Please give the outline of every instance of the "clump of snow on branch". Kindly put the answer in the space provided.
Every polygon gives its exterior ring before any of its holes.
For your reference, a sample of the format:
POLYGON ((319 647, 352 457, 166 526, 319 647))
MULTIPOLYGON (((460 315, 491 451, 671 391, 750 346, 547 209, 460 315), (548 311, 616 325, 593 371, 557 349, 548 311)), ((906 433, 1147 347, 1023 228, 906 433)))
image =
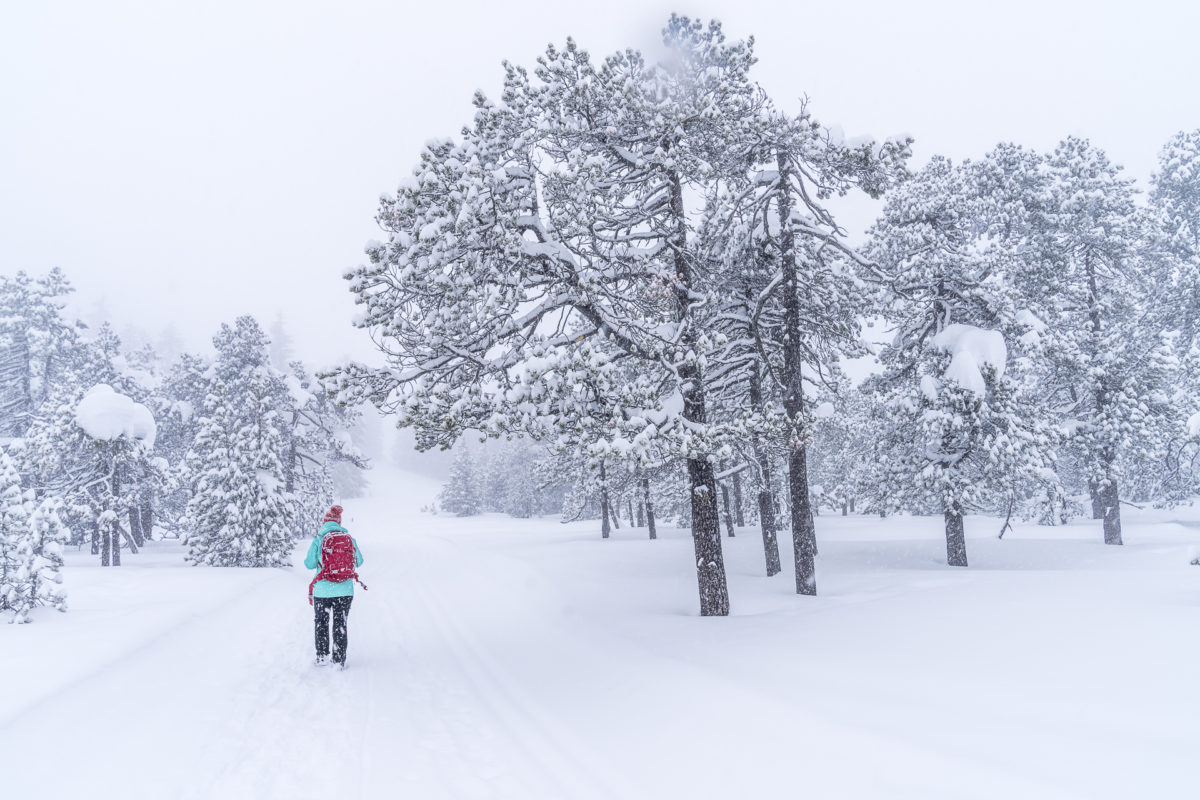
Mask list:
POLYGON ((982 329, 971 325, 954 324, 948 326, 933 338, 934 346, 950 354, 951 362, 944 374, 945 379, 956 383, 971 393, 982 396, 987 392, 982 368, 989 366, 993 368, 997 378, 1002 377, 1007 359, 1007 348, 1002 334, 998 331, 982 329))
POLYGON ((91 439, 111 441, 124 437, 133 440, 140 440, 152 447, 158 432, 153 416, 146 407, 115 391, 108 384, 98 384, 87 392, 77 406, 75 417, 77 423, 91 439))

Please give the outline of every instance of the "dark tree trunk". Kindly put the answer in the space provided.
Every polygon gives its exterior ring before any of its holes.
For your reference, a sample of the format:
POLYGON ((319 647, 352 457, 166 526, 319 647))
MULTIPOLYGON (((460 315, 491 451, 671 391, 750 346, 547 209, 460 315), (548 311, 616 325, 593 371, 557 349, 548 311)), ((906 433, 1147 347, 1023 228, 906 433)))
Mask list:
POLYGON ((135 545, 139 547, 144 546, 145 541, 141 527, 141 519, 140 508, 135 505, 131 505, 129 509, 129 520, 130 524, 129 531, 132 540, 135 545))
MULTIPOLYGON (((104 530, 104 539, 110 554, 110 560, 105 561, 105 565, 120 566, 120 552, 121 548, 119 518, 113 518, 104 530)), ((114 502, 120 497, 121 469, 119 463, 114 465, 111 483, 111 491, 114 502)))
POLYGON ((819 546, 815 538, 815 523, 814 519, 815 513, 813 510, 814 507, 810 504, 809 523, 814 532, 813 545, 813 552, 814 556, 819 556, 819 546))
POLYGON ((93 521, 91 528, 91 555, 99 555, 101 551, 101 534, 98 521, 93 521))
MULTIPOLYGON (((1105 544, 1122 545, 1119 489, 1112 467, 1117 455, 1105 446, 1098 455, 1104 471, 1104 479, 1088 484, 1092 494, 1093 517, 1102 519, 1105 544)), ((1100 337, 1102 328, 1097 277, 1091 253, 1085 253, 1085 268, 1088 276, 1089 300, 1089 316, 1093 335, 1094 353, 1098 354, 1101 347, 1100 337)), ((1096 390, 1097 412, 1104 412, 1112 401, 1113 388, 1106 376, 1101 375, 1096 390)))
POLYGON ((789 489, 788 493, 794 554, 796 593, 806 595, 816 595, 815 557, 816 551, 815 532, 810 504, 804 431, 800 428, 804 410, 798 274, 793 231, 791 225, 792 206, 790 172, 790 162, 782 151, 776 156, 779 173, 778 209, 780 224, 780 261, 783 273, 784 335, 782 379, 784 394, 783 403, 786 416, 792 429, 788 455, 789 489))
MULTIPOLYGON (((730 606, 716 504, 716 489, 713 466, 706 456, 702 454, 688 459, 688 467, 693 538, 701 616, 728 616, 730 606)), ((692 267, 687 251, 684 198, 681 178, 674 169, 668 172, 671 210, 676 228, 671 237, 673 246, 675 275, 674 288, 677 320, 686 326, 680 342, 685 353, 696 346, 696 329, 690 323, 694 315, 692 308, 692 267)), ((692 424, 703 426, 707 423, 703 376, 696 362, 686 362, 678 368, 683 406, 683 418, 692 424)))
POLYGON ((1108 479, 1102 486, 1100 491, 1103 502, 1103 528, 1105 545, 1123 545, 1118 484, 1116 478, 1110 475, 1108 479))
POLYGON ((947 551, 947 563, 951 566, 959 566, 964 567, 968 566, 966 549, 963 517, 960 509, 956 506, 952 506, 944 511, 945 528, 947 551))
POLYGON ((295 432, 297 427, 299 412, 293 412, 290 428, 288 430, 289 445, 288 446, 288 453, 285 465, 285 492, 290 493, 294 492, 296 465, 298 461, 298 444, 295 432))
POLYGON ((610 517, 612 521, 614 530, 619 530, 621 525, 619 518, 614 508, 610 502, 609 513, 610 517))
POLYGON ((600 464, 600 502, 602 514, 602 538, 610 538, 610 522, 608 492, 605 467, 603 463, 600 464))
POLYGON ((730 508, 730 503, 728 487, 722 483, 721 492, 724 509, 724 514, 728 537, 732 538, 735 537, 735 530, 732 516, 730 508))
POLYGON ((153 505, 151 500, 147 499, 142 505, 140 509, 142 534, 148 542, 153 539, 153 505))
POLYGON ((689 476, 691 487, 692 533, 696 560, 701 610, 701 616, 723 616, 729 614, 729 601, 718 522, 714 473, 711 462, 706 459, 688 459, 689 476))
POLYGON ((737 472, 732 476, 733 496, 733 507, 735 523, 739 527, 745 527, 743 508, 743 499, 741 479, 741 473, 737 472))
POLYGON ((1091 503, 1092 515, 1092 519, 1099 520, 1104 518, 1104 502, 1098 482, 1094 480, 1089 480, 1088 485, 1089 495, 1091 503))
POLYGON ((849 500, 849 507, 850 513, 855 513, 855 498, 851 497, 849 500))
POLYGON ((848 502, 842 502, 842 517, 848 516, 849 511, 848 506, 848 502))
POLYGON ((764 546, 766 573, 769 578, 782 570, 778 544, 777 524, 774 505, 771 495, 768 491, 763 490, 758 493, 758 506, 764 546))
POLYGON ((650 486, 648 477, 642 477, 643 501, 650 540, 651 539, 656 539, 656 531, 654 513, 650 493, 650 486))
POLYGON ((645 506, 644 501, 639 501, 636 506, 636 527, 645 527, 645 506))
POLYGON ((111 525, 105 525, 101 534, 101 565, 105 567, 112 565, 113 539, 111 525))
POLYGON ((629 527, 631 528, 635 527, 635 523, 634 504, 632 494, 627 497, 628 513, 629 527))
MULTIPOLYGON (((764 453, 760 440, 755 436, 753 446, 756 461, 759 467, 760 479, 760 488, 757 499, 758 503, 760 527, 763 541, 766 571, 768 578, 782 571, 778 543, 777 517, 771 491, 773 480, 770 458, 764 453)), ((749 395, 753 411, 761 411, 763 404, 761 390, 761 380, 757 364, 751 370, 749 395)))
POLYGON ((805 595, 816 595, 815 567, 816 543, 812 516, 809 507, 807 480, 806 447, 801 446, 793 446, 789 455, 790 499, 793 547, 794 551, 796 592, 805 595))

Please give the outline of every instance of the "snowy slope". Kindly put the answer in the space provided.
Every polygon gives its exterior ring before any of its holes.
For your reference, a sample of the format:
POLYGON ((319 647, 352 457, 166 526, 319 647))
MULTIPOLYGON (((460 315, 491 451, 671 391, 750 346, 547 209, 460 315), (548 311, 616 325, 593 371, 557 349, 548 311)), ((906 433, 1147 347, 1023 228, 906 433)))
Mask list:
POLYGON ((371 501, 347 502, 346 524, 361 541, 368 592, 357 596, 351 617, 350 669, 342 673, 313 668, 305 570, 225 570, 184 566, 179 546, 159 542, 118 569, 100 569, 85 552, 68 556, 69 614, 41 611, 31 626, 0 626, 0 765, 8 791, 50 797, 312 798, 322 796, 445 798, 582 798, 815 796, 820 797, 1188 797, 1200 729, 1200 698, 1194 675, 1200 649, 1200 568, 1187 566, 1187 550, 1200 540, 1197 510, 1131 514, 1124 549, 1103 546, 1095 522, 1054 529, 1024 527, 998 541, 993 520, 968 519, 970 569, 946 568, 939 520, 820 517, 819 598, 795 598, 790 574, 762 578, 761 544, 751 528, 726 541, 734 615, 726 619, 699 619, 687 534, 669 529, 654 543, 625 528, 603 542, 592 524, 484 516, 463 520, 418 513, 438 490, 433 481, 404 473, 377 474, 371 501))

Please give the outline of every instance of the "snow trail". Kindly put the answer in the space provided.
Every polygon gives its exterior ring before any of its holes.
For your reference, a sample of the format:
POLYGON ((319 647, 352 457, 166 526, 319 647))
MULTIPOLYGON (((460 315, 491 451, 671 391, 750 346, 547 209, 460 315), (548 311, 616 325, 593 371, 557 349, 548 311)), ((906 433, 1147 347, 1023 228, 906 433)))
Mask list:
MULTIPOLYGON (((125 797, 316 797, 351 789, 365 798, 395 791, 406 797, 618 797, 568 732, 484 642, 476 641, 462 610, 482 588, 492 596, 483 625, 503 617, 521 626, 516 608, 501 609, 503 570, 475 562, 499 557, 469 553, 439 538, 420 536, 421 516, 387 500, 359 503, 351 526, 367 557, 361 574, 376 590, 358 593, 351 612, 348 670, 313 667, 311 610, 305 601, 307 571, 243 570, 234 596, 198 596, 176 626, 149 634, 116 657, 56 687, 51 695, 18 706, 0 720, 0 747, 9 763, 25 765, 13 786, 53 788, 59 780, 65 797, 82 774, 111 776, 125 797), (70 774, 54 768, 63 749, 73 755, 70 774), (463 604, 461 593, 468 581, 482 581, 463 604), (153 753, 153 758, 126 760, 138 753, 153 753)), ((202 568, 182 568, 181 579, 226 572, 202 568)))

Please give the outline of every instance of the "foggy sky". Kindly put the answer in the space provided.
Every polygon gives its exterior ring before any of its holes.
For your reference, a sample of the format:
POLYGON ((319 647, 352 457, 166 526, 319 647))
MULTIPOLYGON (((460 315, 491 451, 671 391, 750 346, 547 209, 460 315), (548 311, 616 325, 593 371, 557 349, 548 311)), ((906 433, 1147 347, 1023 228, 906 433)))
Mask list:
MULTIPOLYGON (((815 117, 852 135, 909 133, 916 138, 914 166, 938 152, 957 159, 979 156, 1004 139, 1047 150, 1068 133, 1089 137, 1142 182, 1149 178, 1160 146, 1177 131, 1200 128, 1200 9, 1193 2, 800 2, 784 3, 606 0, 572 9, 562 2, 232 2, 47 2, 7 3, 0 22, 0 273, 62 267, 77 287, 76 309, 157 335, 170 324, 189 348, 205 347, 219 323, 252 312, 267 326, 280 313, 299 354, 317 366, 372 353, 366 334, 349 326, 354 308, 341 273, 361 261, 364 241, 381 236, 373 221, 377 198, 410 172, 424 140, 454 135, 471 116, 470 96, 477 87, 495 97, 502 81, 501 59, 531 65, 547 43, 573 36, 597 57, 628 46, 652 49, 670 11, 721 19, 730 38, 756 36, 756 79, 785 107, 807 93, 815 117)), ((850 206, 845 224, 857 233, 877 207, 850 206)))

